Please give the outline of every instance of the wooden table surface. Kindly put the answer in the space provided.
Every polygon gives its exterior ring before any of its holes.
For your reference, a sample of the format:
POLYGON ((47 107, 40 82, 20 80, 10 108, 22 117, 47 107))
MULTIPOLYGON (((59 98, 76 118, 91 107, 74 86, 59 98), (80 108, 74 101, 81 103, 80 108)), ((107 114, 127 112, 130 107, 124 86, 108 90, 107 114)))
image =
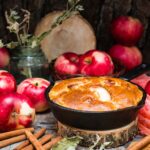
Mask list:
MULTIPOLYGON (((36 115, 35 121, 33 125, 33 127, 37 130, 38 130, 42 127, 46 128, 48 133, 52 133, 55 134, 57 130, 57 126, 56 121, 51 112, 49 111, 47 111, 47 112, 39 114, 36 115)), ((12 150, 20 143, 16 143, 16 144, 11 145, 7 147, 1 148, 0 150, 12 150)), ((110 150, 126 150, 126 148, 128 144, 124 145, 126 146, 122 146, 117 148, 109 149, 110 150)), ((78 146, 77 150, 88 150, 87 148, 79 147, 78 146)))

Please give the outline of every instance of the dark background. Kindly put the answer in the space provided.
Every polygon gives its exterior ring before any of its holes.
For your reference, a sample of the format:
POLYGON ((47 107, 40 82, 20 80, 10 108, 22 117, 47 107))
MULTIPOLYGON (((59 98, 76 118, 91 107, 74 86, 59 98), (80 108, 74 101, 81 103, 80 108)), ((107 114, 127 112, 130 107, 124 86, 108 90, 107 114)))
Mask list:
MULTIPOLYGON (((130 15, 136 17, 140 19, 144 25, 145 29, 143 36, 139 43, 137 45, 142 52, 144 57, 143 61, 146 62, 150 62, 150 9, 150 0, 82 0, 82 4, 85 10, 81 12, 82 16, 86 18, 91 24, 94 29, 97 39, 97 48, 103 50, 107 51, 111 46, 114 42, 109 32, 110 22, 111 24, 112 19, 118 16, 123 15, 130 15)), ((35 28, 37 24, 44 15, 54 10, 62 10, 66 8, 66 6, 67 0, 0 0, 0 38, 4 39, 4 41, 6 41, 10 39, 8 32, 6 28, 6 22, 4 16, 4 12, 5 10, 9 10, 11 8, 23 8, 28 10, 32 13, 30 24, 30 32, 33 33, 35 28)))

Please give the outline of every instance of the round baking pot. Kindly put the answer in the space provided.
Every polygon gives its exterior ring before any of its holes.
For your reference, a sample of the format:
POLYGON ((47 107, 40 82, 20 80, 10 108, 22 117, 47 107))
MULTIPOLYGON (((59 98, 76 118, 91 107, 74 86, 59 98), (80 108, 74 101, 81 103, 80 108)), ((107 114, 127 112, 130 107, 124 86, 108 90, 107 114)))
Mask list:
MULTIPOLYGON (((69 126, 81 129, 90 130, 107 130, 119 128, 124 126, 130 123, 137 118, 137 111, 144 105, 146 97, 146 93, 145 92, 141 87, 137 85, 140 90, 142 91, 143 95, 142 99, 140 101, 137 106, 127 107, 127 108, 111 111, 106 111, 102 112, 96 111, 89 111, 77 110, 69 108, 64 107, 55 103, 54 101, 49 98, 49 93, 54 84, 55 83, 51 81, 51 84, 47 89, 45 94, 50 106, 50 108, 57 120, 64 124, 69 125, 69 126)), ((136 74, 141 74, 141 73, 146 71, 145 67, 146 68, 150 66, 148 65, 145 66, 140 66, 137 68, 135 69, 140 70, 134 72, 136 74)), ((133 73, 129 72, 130 73, 123 76, 122 77, 122 78, 127 80, 126 76, 127 77, 130 79, 132 78, 129 74, 135 77, 135 75, 133 75, 133 73)), ((130 82, 130 83, 132 82, 128 81, 126 82, 130 82)))

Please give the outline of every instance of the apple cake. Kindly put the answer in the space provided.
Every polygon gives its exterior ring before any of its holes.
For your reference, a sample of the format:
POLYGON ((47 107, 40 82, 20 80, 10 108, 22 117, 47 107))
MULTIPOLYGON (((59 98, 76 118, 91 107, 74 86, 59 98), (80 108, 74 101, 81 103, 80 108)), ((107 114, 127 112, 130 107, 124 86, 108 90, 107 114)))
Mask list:
POLYGON ((143 92, 138 88, 138 86, 122 79, 110 77, 102 76, 104 77, 82 77, 72 78, 56 82, 55 84, 50 91, 49 94, 50 99, 54 102, 64 107, 71 108, 76 110, 97 111, 108 111, 122 109, 128 107, 135 106, 139 105, 138 104, 141 100, 143 96, 143 92))

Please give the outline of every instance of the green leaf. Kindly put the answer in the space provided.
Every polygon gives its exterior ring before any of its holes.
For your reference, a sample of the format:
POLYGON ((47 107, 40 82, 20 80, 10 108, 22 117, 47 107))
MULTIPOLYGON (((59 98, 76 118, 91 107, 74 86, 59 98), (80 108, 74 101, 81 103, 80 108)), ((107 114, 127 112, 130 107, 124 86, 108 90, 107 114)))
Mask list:
POLYGON ((18 12, 14 10, 10 10, 10 12, 11 16, 18 15, 18 12))
POLYGON ((13 20, 17 20, 20 19, 20 16, 19 16, 17 11, 13 10, 10 10, 10 16, 13 20))
POLYGON ((78 136, 74 136, 74 137, 63 138, 59 143, 58 141, 58 144, 53 147, 52 150, 75 150, 77 146, 81 140, 82 138, 78 136))
POLYGON ((84 9, 82 5, 78 5, 75 7, 76 11, 83 11, 84 9))
POLYGON ((19 45, 19 43, 17 42, 12 42, 14 41, 11 42, 6 44, 6 47, 10 49, 13 49, 19 45))

